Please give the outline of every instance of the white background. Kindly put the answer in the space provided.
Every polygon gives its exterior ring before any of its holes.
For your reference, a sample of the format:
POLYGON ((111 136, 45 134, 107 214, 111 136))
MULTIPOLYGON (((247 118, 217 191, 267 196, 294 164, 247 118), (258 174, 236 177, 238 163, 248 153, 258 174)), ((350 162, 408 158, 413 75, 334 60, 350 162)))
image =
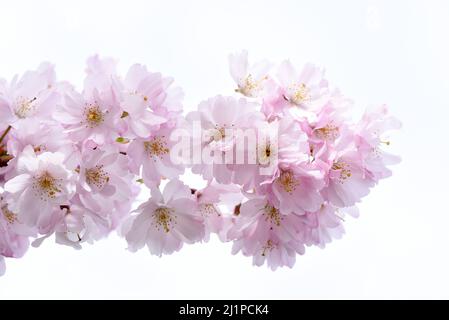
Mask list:
POLYGON ((311 248, 297 260, 296 267, 273 272, 265 268, 252 267, 250 258, 230 255, 231 245, 214 242, 186 247, 179 253, 161 258, 151 256, 146 249, 134 254, 127 251, 125 241, 114 236, 79 251, 56 245, 50 240, 39 249, 31 249, 22 260, 7 260, 7 274, 0 279, 0 298, 224 298, 449 298, 449 231, 448 189, 449 47, 449 5, 447 1, 209 1, 12 1, 0 1, 0 75, 9 79, 15 74, 36 67, 43 59, 55 63, 59 78, 81 84, 87 56, 95 53, 118 58, 122 72, 134 62, 146 63, 149 68, 173 76, 186 93, 185 108, 192 111, 200 100, 219 93, 231 94, 234 85, 228 73, 227 54, 245 48, 255 60, 265 58, 275 61, 288 58, 299 65, 309 60, 326 67, 328 80, 357 102, 359 112, 369 104, 388 103, 393 113, 402 120, 404 127, 392 141, 392 149, 403 157, 403 162, 394 168, 394 177, 381 182, 360 205, 361 218, 347 221, 347 235, 341 240, 333 243, 324 250, 311 248))

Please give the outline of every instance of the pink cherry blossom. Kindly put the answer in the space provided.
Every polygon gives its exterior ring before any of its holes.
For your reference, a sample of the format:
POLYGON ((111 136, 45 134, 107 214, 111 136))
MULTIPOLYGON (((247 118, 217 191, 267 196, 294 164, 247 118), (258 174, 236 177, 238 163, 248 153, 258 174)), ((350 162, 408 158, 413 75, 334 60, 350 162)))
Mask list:
POLYGON ((54 118, 65 126, 67 132, 73 141, 93 141, 96 145, 101 145, 112 142, 119 136, 117 128, 117 123, 120 118, 119 102, 117 94, 111 86, 108 91, 101 93, 95 89, 91 97, 85 97, 73 90, 65 93, 64 100, 54 114, 54 118))
POLYGON ((224 241, 228 241, 227 234, 232 226, 232 222, 229 215, 222 211, 224 207, 228 213, 229 212, 244 199, 239 186, 231 184, 223 185, 212 181, 203 190, 193 190, 196 198, 198 211, 201 216, 203 217, 205 226, 205 236, 204 241, 208 241, 212 233, 216 233, 220 240, 224 241))
POLYGON ((272 81, 269 76, 269 73, 272 65, 267 61, 262 61, 250 66, 248 60, 248 51, 243 51, 241 52, 229 55, 229 61, 230 73, 237 85, 235 91, 249 97, 257 97, 263 94, 264 91, 269 89, 272 85, 272 81))
POLYGON ((268 197, 279 209, 283 213, 295 212, 302 213, 309 211, 316 211, 324 201, 319 192, 324 185, 321 172, 308 163, 304 163, 296 165, 292 164, 288 165, 282 165, 277 171, 270 184, 266 184, 261 187, 261 192, 266 193, 268 197))
POLYGON ((199 164, 195 164, 192 168, 193 172, 202 175, 204 179, 211 180, 214 178, 220 183, 231 183, 232 174, 227 161, 229 157, 234 158, 235 151, 237 150, 236 142, 238 134, 242 133, 246 129, 250 128, 256 123, 264 119, 263 114, 258 111, 256 104, 248 102, 244 99, 236 99, 232 97, 216 96, 200 103, 198 110, 187 115, 187 119, 191 122, 199 123, 201 127, 202 136, 194 141, 193 149, 198 150, 196 142, 200 144, 199 149, 208 157, 199 164))
POLYGON ((289 116, 287 115, 281 119, 275 119, 270 122, 266 121, 255 123, 253 127, 257 134, 258 138, 254 156, 256 159, 255 163, 250 163, 238 164, 231 166, 233 173, 232 178, 233 182, 242 186, 244 190, 250 190, 273 180, 273 178, 278 172, 280 166, 298 162, 309 161, 309 145, 307 140, 307 136, 301 129, 300 125, 289 116))
POLYGON ((131 67, 128 72, 124 81, 125 91, 123 98, 123 108, 126 113, 124 120, 133 134, 138 137, 145 138, 151 135, 152 130, 158 129, 158 126, 168 121, 168 112, 159 115, 154 111, 159 111, 164 105, 165 100, 167 96, 167 81, 160 74, 148 72, 145 66, 136 64, 131 67))
POLYGON ((213 233, 223 242, 232 242, 232 253, 251 257, 255 266, 266 265, 273 270, 279 267, 294 267, 297 255, 304 255, 306 247, 315 246, 323 248, 330 242, 343 236, 346 217, 359 215, 356 206, 380 180, 393 174, 389 165, 398 163, 400 158, 390 153, 392 142, 391 131, 400 128, 400 122, 392 116, 385 105, 366 111, 359 121, 353 121, 349 112, 359 106, 324 79, 324 71, 310 63, 298 69, 289 60, 282 62, 273 76, 270 62, 249 63, 247 51, 229 55, 230 72, 240 97, 216 95, 200 103, 197 109, 183 116, 183 93, 173 80, 140 64, 133 64, 124 76, 119 74, 117 60, 96 55, 88 58, 83 88, 78 92, 70 82, 57 81, 53 66, 46 63, 9 81, 0 79, 0 276, 5 272, 5 259, 22 257, 30 244, 37 248, 52 237, 57 244, 79 249, 86 243, 92 244, 116 231, 125 238, 132 252, 147 246, 151 254, 159 256, 179 251, 184 245, 208 241, 213 233), (186 168, 198 176, 205 185, 197 190, 191 187, 186 168))
POLYGON ((21 120, 32 117, 35 118, 44 119, 51 115, 58 98, 54 89, 56 80, 53 66, 47 63, 43 63, 34 71, 28 71, 21 77, 15 76, 9 84, 5 80, 0 87, 0 129, 5 128, 9 125, 15 127, 19 124, 21 120))
POLYGON ((86 76, 84 80, 83 95, 86 97, 91 97, 97 92, 108 92, 112 86, 116 88, 120 86, 120 77, 117 72, 117 62, 114 58, 108 57, 100 57, 99 55, 95 55, 88 58, 86 62, 86 76))
POLYGON ((136 134, 141 137, 145 137, 149 135, 139 131, 146 127, 151 127, 159 124, 166 123, 171 124, 171 121, 176 121, 181 114, 183 109, 182 100, 184 95, 182 89, 173 85, 174 80, 172 78, 163 76, 161 73, 148 71, 145 66, 138 64, 134 64, 128 71, 123 81, 124 99, 123 109, 130 115, 133 120, 131 122, 136 134))
POLYGON ((279 80, 280 86, 283 90, 284 97, 290 104, 307 109, 314 109, 320 106, 320 102, 326 99, 328 92, 328 86, 327 82, 324 78, 324 71, 311 64, 306 64, 300 72, 294 67, 290 61, 286 60, 280 64, 277 75, 279 80))
POLYGON ((173 129, 164 124, 150 136, 144 139, 140 138, 135 139, 129 146, 128 150, 128 154, 131 159, 131 169, 137 176, 142 168, 142 174, 143 182, 149 187, 157 186, 163 178, 172 179, 177 177, 184 172, 183 164, 173 163, 171 156, 172 147, 176 142, 171 139, 173 129))
POLYGON ((348 130, 347 126, 348 120, 346 116, 346 111, 352 106, 350 101, 338 95, 333 95, 330 99, 317 113, 316 119, 308 124, 310 128, 303 127, 309 135, 310 140, 315 146, 320 147, 321 144, 326 144, 331 145, 344 134, 348 130))
POLYGON ((170 254, 181 249, 184 243, 191 244, 202 240, 205 234, 203 218, 197 212, 195 199, 188 187, 178 180, 171 180, 165 187, 162 194, 157 188, 153 188, 151 194, 151 199, 139 206, 136 211, 137 215, 132 217, 128 224, 128 228, 125 232, 130 251, 136 251, 146 245, 152 254, 159 256, 163 254, 170 254))
POLYGON ((111 147, 103 149, 97 148, 93 150, 85 149, 82 156, 78 169, 78 184, 79 206, 84 207, 88 211, 94 212, 98 216, 106 219, 111 226, 117 226, 121 219, 126 216, 129 211, 132 201, 135 197, 135 187, 131 182, 134 176, 128 171, 128 159, 115 148, 111 147))
POLYGON ((240 251, 245 255, 253 257, 253 264, 260 266, 266 261, 269 267, 274 270, 280 266, 285 266, 292 267, 296 258, 296 254, 303 254, 305 251, 304 244, 299 240, 298 235, 304 224, 304 217, 293 212, 286 214, 282 214, 279 209, 263 196, 251 199, 241 205, 235 224, 236 231, 234 232, 237 236, 234 242, 233 249, 234 254, 240 251))
POLYGON ((36 156, 32 146, 27 146, 19 157, 17 165, 17 171, 18 175, 6 182, 5 187, 6 194, 5 196, 10 208, 13 212, 17 212, 18 218, 25 224, 30 226, 37 225, 50 215, 54 207, 66 204, 73 194, 75 185, 73 179, 73 173, 68 170, 64 164, 64 154, 45 152, 36 156))
POLYGON ((13 258, 19 258, 23 256, 27 250, 29 245, 29 237, 34 235, 36 233, 32 228, 22 225, 18 218, 17 214, 10 210, 8 205, 4 199, 2 193, 0 193, 0 277, 5 271, 5 264, 4 257, 13 258))
POLYGON ((92 243, 106 237, 115 228, 108 215, 111 215, 112 212, 106 212, 103 210, 100 212, 96 212, 81 205, 81 201, 72 200, 70 205, 63 209, 63 218, 56 223, 54 229, 56 242, 65 245, 70 246, 76 249, 82 249, 81 245, 83 242, 92 243))
POLYGON ((59 123, 48 121, 41 121, 37 122, 32 119, 24 119, 19 129, 10 131, 7 147, 9 154, 17 158, 27 145, 32 146, 36 154, 39 154, 45 152, 53 152, 70 153, 71 148, 70 141, 64 131, 64 129, 59 123))
POLYGON ((357 143, 359 151, 363 156, 363 160, 364 166, 368 173, 373 179, 377 180, 391 176, 392 172, 387 166, 399 163, 401 158, 384 150, 390 146, 389 135, 391 131, 401 128, 401 123, 395 118, 389 114, 388 109, 386 105, 382 105, 366 112, 361 120, 357 125, 356 131, 357 143))
POLYGON ((349 148, 343 151, 334 153, 327 176, 327 186, 322 191, 322 196, 337 207, 349 207, 360 201, 361 198, 367 195, 376 182, 366 175, 361 161, 360 156, 354 149, 349 148))
MULTIPOLYGON (((95 149, 85 148, 83 151, 79 167, 77 170, 79 173, 79 179, 80 195, 94 195, 98 194, 107 198, 114 196, 124 196, 126 199, 126 191, 130 188, 127 183, 128 178, 128 159, 115 148, 110 147, 108 148, 93 148, 95 149)), ((125 199, 119 199, 120 201, 125 199)))
POLYGON ((306 224, 306 228, 302 229, 301 237, 307 246, 315 245, 321 248, 323 248, 334 239, 340 239, 345 233, 343 224, 346 214, 354 217, 358 217, 358 211, 356 207, 349 207, 342 209, 337 208, 329 203, 327 203, 322 205, 318 211, 311 213, 307 213, 306 215, 308 223, 306 224))

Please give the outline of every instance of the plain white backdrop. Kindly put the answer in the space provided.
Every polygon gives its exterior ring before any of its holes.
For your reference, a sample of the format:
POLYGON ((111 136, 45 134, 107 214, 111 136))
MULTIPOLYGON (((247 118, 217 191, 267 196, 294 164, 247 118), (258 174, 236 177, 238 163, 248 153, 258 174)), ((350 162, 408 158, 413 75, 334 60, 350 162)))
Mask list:
POLYGON ((449 3, 445 1, 260 1, 133 1, 21 1, 1 1, 0 6, 0 77, 10 78, 47 60, 55 64, 59 78, 82 84, 85 59, 94 53, 119 58, 121 72, 136 62, 146 64, 149 68, 174 77, 186 93, 185 110, 193 110, 200 101, 218 93, 231 94, 234 85, 228 73, 227 54, 246 48, 254 60, 266 58, 275 61, 289 58, 298 65, 310 61, 325 67, 329 81, 357 102, 357 114, 370 104, 389 103, 392 112, 403 122, 403 129, 393 137, 391 148, 403 157, 403 162, 394 168, 394 176, 380 183, 360 205, 361 218, 347 220, 345 237, 324 249, 309 248, 304 256, 298 257, 294 269, 279 269, 275 273, 266 268, 253 267, 249 258, 230 255, 231 245, 214 240, 206 244, 187 246, 179 253, 161 258, 151 256, 146 249, 133 254, 126 250, 126 242, 114 235, 80 251, 56 245, 49 239, 40 249, 30 249, 22 260, 7 260, 7 273, 0 280, 0 299, 17 298, 142 298, 147 299, 334 298, 449 298, 449 173, 449 3))

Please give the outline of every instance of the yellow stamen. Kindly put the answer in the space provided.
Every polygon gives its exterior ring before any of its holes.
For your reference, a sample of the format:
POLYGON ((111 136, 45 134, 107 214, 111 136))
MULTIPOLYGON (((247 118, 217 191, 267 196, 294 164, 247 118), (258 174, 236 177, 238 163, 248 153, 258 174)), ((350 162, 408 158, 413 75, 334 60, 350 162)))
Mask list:
POLYGON ((98 165, 93 168, 87 169, 86 168, 85 174, 86 178, 86 182, 90 185, 95 185, 97 188, 102 189, 109 181, 110 180, 109 176, 107 172, 103 170, 103 165, 98 165))
POLYGON ((294 84, 289 87, 289 89, 294 92, 288 100, 296 105, 299 105, 310 100, 311 99, 310 95, 309 90, 304 83, 299 83, 301 84, 294 84))
POLYGON ((300 182, 289 169, 286 171, 282 171, 278 179, 277 180, 279 184, 283 187, 286 192, 291 193, 296 189, 296 187, 300 185, 300 182))
POLYGON ((153 223, 158 231, 162 228, 164 232, 168 233, 170 231, 174 224, 176 224, 175 219, 176 217, 172 215, 173 211, 174 210, 166 207, 159 207, 154 211, 153 215, 154 223, 153 223))
POLYGON ((33 103, 33 102, 38 99, 35 97, 31 99, 27 99, 22 97, 19 97, 17 101, 17 107, 15 111, 16 116, 22 119, 27 117, 31 111, 36 107, 33 103))
POLYGON ((245 78, 242 80, 243 84, 240 84, 236 90, 235 88, 235 91, 250 97, 254 95, 254 91, 260 91, 262 86, 263 82, 269 78, 265 76, 258 81, 254 80, 251 74, 250 74, 245 78))
POLYGON ((163 136, 161 137, 153 137, 152 140, 144 142, 144 146, 145 150, 149 155, 153 157, 154 156, 160 157, 164 155, 169 153, 169 148, 167 148, 166 143, 164 139, 165 137, 163 136))
POLYGON ((93 128, 99 126, 103 121, 104 123, 104 113, 99 109, 101 108, 97 105, 90 105, 90 106, 86 108, 84 112, 86 124, 88 127, 93 128))
POLYGON ((315 129, 314 132, 317 138, 324 140, 334 141, 339 135, 339 128, 331 124, 327 124, 327 125, 321 128, 315 129))
POLYGON ((339 161, 334 162, 332 166, 332 170, 339 171, 340 171, 339 181, 342 183, 346 180, 352 176, 351 169, 350 171, 350 167, 348 164, 341 160, 337 160, 339 161))
POLYGON ((265 217, 265 221, 269 221, 271 223, 277 225, 275 226, 280 226, 282 219, 283 219, 278 209, 267 203, 264 208, 264 212, 263 214, 265 217))
POLYGON ((61 188, 59 179, 54 178, 51 174, 46 171, 37 177, 34 184, 33 183, 33 188, 37 194, 42 200, 46 200, 53 199, 57 196, 57 194, 61 192, 61 188))
POLYGON ((226 129, 224 126, 220 127, 217 125, 215 125, 215 128, 210 130, 210 134, 209 132, 210 138, 210 142, 215 141, 217 142, 226 138, 226 129))

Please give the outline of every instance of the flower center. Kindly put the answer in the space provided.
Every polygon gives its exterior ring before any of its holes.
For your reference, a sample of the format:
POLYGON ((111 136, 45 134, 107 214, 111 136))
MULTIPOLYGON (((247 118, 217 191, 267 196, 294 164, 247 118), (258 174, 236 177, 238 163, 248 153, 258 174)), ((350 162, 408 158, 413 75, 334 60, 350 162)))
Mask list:
POLYGON ((274 158, 276 154, 276 146, 273 146, 271 142, 267 140, 266 144, 258 145, 258 150, 259 150, 258 154, 259 158, 258 160, 259 164, 264 165, 270 163, 270 159, 274 158))
POLYGON ((292 172, 288 170, 289 171, 282 171, 278 179, 278 183, 282 186, 287 193, 292 193, 300 183, 300 181, 296 178, 292 172))
POLYGON ((8 223, 12 224, 13 223, 17 220, 17 216, 13 212, 8 209, 7 205, 5 205, 1 207, 1 210, 8 223))
POLYGON ((293 93, 290 97, 289 101, 297 105, 299 105, 305 102, 310 100, 310 95, 309 90, 304 83, 299 83, 301 84, 294 84, 288 88, 293 93))
POLYGON ((60 179, 54 178, 51 174, 46 171, 37 177, 33 186, 34 190, 41 199, 41 200, 45 200, 54 199, 57 194, 61 192, 61 183, 60 179))
POLYGON ((267 158, 269 158, 271 154, 271 151, 270 144, 267 144, 265 150, 265 154, 267 158))
POLYGON ((98 165, 93 168, 87 169, 86 168, 85 174, 86 178, 86 182, 90 185, 95 185, 98 189, 102 189, 109 181, 109 176, 107 172, 103 170, 104 165, 98 165))
POLYGON ((85 109, 84 114, 86 123, 88 127, 92 128, 96 127, 101 124, 104 120, 104 115, 102 111, 100 109, 98 105, 91 105, 85 109))
POLYGON ((215 128, 211 129, 209 133, 210 138, 210 142, 214 141, 217 142, 226 138, 226 128, 223 126, 215 125, 215 128))
POLYGON ((168 233, 176 223, 175 219, 176 217, 172 215, 173 209, 172 209, 165 207, 159 207, 154 211, 153 216, 153 224, 159 232, 162 228, 164 232, 168 233))
POLYGON ((325 127, 319 128, 315 130, 314 131, 315 134, 317 138, 324 140, 333 141, 338 138, 339 134, 339 128, 331 124, 327 124, 325 127))
POLYGON ((283 219, 278 209, 268 203, 267 203, 264 208, 264 212, 263 214, 265 217, 265 221, 269 221, 271 223, 277 225, 275 226, 280 226, 281 222, 282 218, 283 219))
POLYGON ((342 183, 346 180, 351 177, 352 174, 350 168, 348 164, 343 161, 339 160, 335 162, 334 162, 332 166, 332 170, 336 171, 340 171, 339 181, 342 183))
POLYGON ((16 116, 22 119, 27 117, 28 116, 30 112, 32 112, 35 107, 36 106, 32 103, 38 98, 34 97, 33 99, 28 99, 21 97, 19 97, 17 101, 16 108, 15 112, 16 116))
POLYGON ((262 82, 266 80, 268 77, 266 76, 262 78, 258 81, 254 80, 251 74, 250 74, 245 78, 242 80, 243 84, 239 84, 237 89, 234 90, 246 96, 253 96, 254 92, 254 91, 258 91, 260 90, 262 86, 262 82))
POLYGON ((155 137, 151 140, 149 141, 145 141, 144 144, 145 151, 149 153, 150 156, 155 156, 159 157, 169 153, 169 148, 167 148, 166 143, 164 140, 164 136, 160 137, 155 137))

